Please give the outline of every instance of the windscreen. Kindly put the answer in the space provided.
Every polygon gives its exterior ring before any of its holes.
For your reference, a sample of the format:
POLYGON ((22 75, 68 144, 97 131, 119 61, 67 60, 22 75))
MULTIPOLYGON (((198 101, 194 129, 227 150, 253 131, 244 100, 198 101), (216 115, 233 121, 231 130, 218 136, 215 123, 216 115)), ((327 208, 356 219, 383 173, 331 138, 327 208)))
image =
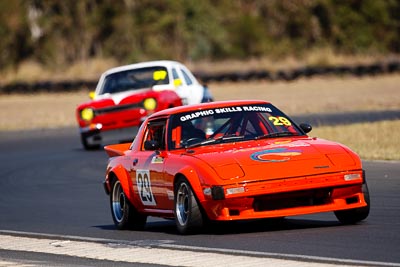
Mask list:
POLYGON ((122 92, 130 90, 135 90, 151 88, 152 86, 162 84, 169 84, 169 79, 167 69, 164 67, 158 66, 152 67, 140 68, 129 70, 119 72, 111 74, 106 77, 99 95, 108 93, 110 94, 122 92))
POLYGON ((207 145, 218 143, 225 143, 261 139, 305 135, 298 126, 288 117, 278 109, 271 104, 257 104, 255 105, 244 105, 224 107, 195 111, 173 115, 169 128, 169 149, 175 149, 207 145))

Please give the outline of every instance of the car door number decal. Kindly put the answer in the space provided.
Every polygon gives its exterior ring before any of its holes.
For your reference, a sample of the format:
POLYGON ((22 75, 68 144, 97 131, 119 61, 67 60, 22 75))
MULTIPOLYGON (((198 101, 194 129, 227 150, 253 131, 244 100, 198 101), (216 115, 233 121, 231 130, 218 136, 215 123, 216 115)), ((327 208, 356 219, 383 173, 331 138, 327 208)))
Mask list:
POLYGON ((152 206, 156 205, 155 199, 151 189, 151 183, 150 174, 149 170, 137 170, 136 173, 136 179, 138 191, 141 200, 144 205, 152 205, 152 206))

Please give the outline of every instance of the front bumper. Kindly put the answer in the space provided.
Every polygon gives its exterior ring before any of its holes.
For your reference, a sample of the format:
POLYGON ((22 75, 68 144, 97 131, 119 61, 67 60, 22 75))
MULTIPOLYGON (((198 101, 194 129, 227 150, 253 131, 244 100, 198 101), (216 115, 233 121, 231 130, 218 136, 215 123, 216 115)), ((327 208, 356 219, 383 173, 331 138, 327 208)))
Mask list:
POLYGON ((131 142, 136 136, 140 126, 133 126, 124 128, 120 128, 108 130, 102 130, 100 126, 80 128, 80 132, 82 136, 86 141, 87 144, 91 146, 108 144, 126 142, 131 142))
POLYGON ((207 199, 201 203, 208 216, 212 220, 226 221, 233 220, 241 220, 267 218, 282 217, 343 210, 363 207, 367 206, 362 190, 364 179, 352 181, 343 181, 343 174, 334 174, 330 175, 321 175, 313 177, 307 177, 292 179, 284 179, 269 181, 256 182, 243 185, 244 189, 242 193, 227 195, 222 199, 218 200, 214 199, 207 199))

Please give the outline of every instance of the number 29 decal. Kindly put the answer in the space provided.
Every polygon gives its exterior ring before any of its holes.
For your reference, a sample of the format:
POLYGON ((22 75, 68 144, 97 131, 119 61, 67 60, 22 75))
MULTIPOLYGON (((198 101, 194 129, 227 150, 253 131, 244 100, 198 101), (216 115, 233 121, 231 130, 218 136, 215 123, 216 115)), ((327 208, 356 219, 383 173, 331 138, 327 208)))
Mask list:
POLYGON ((137 170, 136 173, 136 181, 138 189, 138 192, 141 200, 144 205, 149 205, 153 206, 156 205, 155 199, 151 189, 151 185, 150 174, 149 170, 137 170))
POLYGON ((291 124, 291 123, 287 118, 283 117, 276 117, 272 116, 268 118, 270 119, 268 120, 272 121, 275 126, 290 126, 291 124))

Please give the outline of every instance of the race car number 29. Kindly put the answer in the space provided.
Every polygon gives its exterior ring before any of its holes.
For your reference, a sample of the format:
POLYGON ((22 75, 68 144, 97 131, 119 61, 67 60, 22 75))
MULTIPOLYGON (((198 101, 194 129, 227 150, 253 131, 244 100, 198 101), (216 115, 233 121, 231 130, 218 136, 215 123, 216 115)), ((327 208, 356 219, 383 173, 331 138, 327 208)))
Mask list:
POLYGON ((136 173, 136 181, 138 189, 138 192, 141 200, 144 205, 152 205, 152 206, 156 205, 156 203, 151 189, 151 185, 150 174, 149 170, 137 170, 136 173))

